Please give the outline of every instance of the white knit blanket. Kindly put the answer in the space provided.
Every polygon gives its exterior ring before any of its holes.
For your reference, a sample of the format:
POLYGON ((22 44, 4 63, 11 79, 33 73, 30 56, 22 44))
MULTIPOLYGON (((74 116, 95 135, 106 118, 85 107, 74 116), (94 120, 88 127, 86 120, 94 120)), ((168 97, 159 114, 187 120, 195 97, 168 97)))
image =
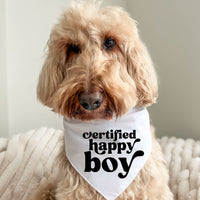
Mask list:
MULTIPOLYGON (((46 128, 41 128, 37 130, 32 130, 24 134, 17 135, 8 140, 9 139, 0 139, 0 200, 29 200, 28 196, 40 184, 51 176, 56 176, 58 172, 58 168, 56 167, 55 158, 58 154, 63 136, 62 131, 46 128)), ((186 140, 180 139, 164 137, 158 140, 162 147, 169 171, 170 177, 170 186, 175 197, 175 200, 200 200, 200 141, 195 141, 191 139, 186 140)))
POLYGON ((200 141, 195 141, 192 139, 182 140, 184 139, 178 139, 174 137, 168 138, 167 136, 162 138, 158 140, 162 148, 169 172, 170 179, 169 184, 172 191, 174 195, 174 200, 200 200, 200 141))

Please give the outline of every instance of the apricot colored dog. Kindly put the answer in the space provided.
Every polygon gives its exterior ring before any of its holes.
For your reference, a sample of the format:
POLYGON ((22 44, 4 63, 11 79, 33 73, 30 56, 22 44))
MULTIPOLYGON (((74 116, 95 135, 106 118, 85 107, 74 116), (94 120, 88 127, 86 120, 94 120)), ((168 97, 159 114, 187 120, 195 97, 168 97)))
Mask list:
MULTIPOLYGON (((58 22, 52 30, 48 44, 49 51, 40 75, 38 87, 38 97, 43 104, 48 106, 61 115, 72 119, 87 120, 105 119, 109 120, 115 117, 119 117, 126 113, 132 108, 139 106, 145 107, 149 106, 155 102, 157 97, 157 79, 155 71, 146 48, 140 39, 135 21, 121 8, 111 7, 99 8, 98 3, 85 3, 76 3, 66 10, 58 22)), ((173 198, 168 186, 168 177, 160 147, 153 137, 153 145, 151 155, 143 168, 134 180, 129 186, 116 200, 172 200, 173 198)), ((63 172, 63 176, 57 180, 49 181, 45 184, 40 186, 31 199, 36 200, 103 200, 104 198, 79 175, 71 165, 65 156, 64 143, 59 156, 60 167, 63 172)))

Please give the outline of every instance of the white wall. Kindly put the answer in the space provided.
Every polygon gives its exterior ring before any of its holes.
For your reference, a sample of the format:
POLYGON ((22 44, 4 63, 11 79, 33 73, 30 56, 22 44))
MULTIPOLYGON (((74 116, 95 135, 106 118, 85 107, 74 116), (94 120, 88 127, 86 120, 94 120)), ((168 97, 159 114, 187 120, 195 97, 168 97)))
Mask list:
POLYGON ((200 139, 200 57, 200 14, 199 10, 200 6, 200 1, 196 0, 190 1, 186 0, 166 1, 157 1, 153 0, 149 1, 143 0, 133 0, 128 2, 127 7, 131 13, 132 17, 139 22, 139 27, 143 39, 146 43, 149 49, 155 63, 160 80, 159 99, 156 105, 152 106, 151 113, 153 124, 156 125, 158 135, 175 135, 179 137, 191 137, 200 139))
POLYGON ((6 28, 7 36, 6 40, 7 58, 8 90, 8 107, 9 135, 28 130, 28 129, 37 128, 41 126, 46 126, 58 128, 62 128, 62 123, 60 118, 41 105, 37 100, 36 95, 36 87, 39 73, 44 59, 45 51, 45 46, 47 42, 52 25, 56 22, 57 17, 68 4, 68 2, 63 0, 43 0, 45 1, 35 0, 30 1, 22 0, 6 0, 6 22, 7 30, 6 28))
POLYGON ((6 57, 5 59, 6 53, 5 55, 6 47, 5 39, 6 37, 6 30, 5 32, 6 25, 5 20, 6 22, 5 15, 5 0, 1 0, 0 3, 0 136, 6 136, 6 135, 8 132, 8 113, 7 94, 7 85, 6 66, 6 57))

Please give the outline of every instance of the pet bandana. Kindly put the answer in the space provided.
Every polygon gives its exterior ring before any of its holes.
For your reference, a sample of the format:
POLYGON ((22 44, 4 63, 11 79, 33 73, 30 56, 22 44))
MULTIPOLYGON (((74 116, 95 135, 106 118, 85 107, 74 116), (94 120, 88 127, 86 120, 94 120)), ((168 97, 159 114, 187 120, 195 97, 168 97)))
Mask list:
POLYGON ((139 172, 143 167, 150 155, 152 144, 148 111, 144 108, 138 107, 132 109, 126 114, 119 118, 107 121, 105 120, 96 120, 88 122, 64 118, 65 148, 66 155, 71 164, 75 169, 88 183, 108 200, 114 200, 129 186, 139 172))

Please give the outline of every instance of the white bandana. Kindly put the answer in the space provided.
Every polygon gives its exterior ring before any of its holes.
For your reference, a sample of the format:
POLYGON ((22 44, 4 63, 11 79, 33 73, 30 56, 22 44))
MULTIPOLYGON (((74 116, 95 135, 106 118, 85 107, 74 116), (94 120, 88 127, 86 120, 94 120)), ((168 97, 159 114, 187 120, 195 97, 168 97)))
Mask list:
POLYGON ((64 119, 65 141, 65 147, 66 155, 71 164, 75 169, 88 183, 108 200, 114 200, 129 186, 146 162, 151 152, 152 143, 151 138, 149 118, 148 111, 144 108, 138 107, 131 110, 126 114, 119 118, 107 121, 105 120, 98 120, 87 122, 76 120, 64 119))

